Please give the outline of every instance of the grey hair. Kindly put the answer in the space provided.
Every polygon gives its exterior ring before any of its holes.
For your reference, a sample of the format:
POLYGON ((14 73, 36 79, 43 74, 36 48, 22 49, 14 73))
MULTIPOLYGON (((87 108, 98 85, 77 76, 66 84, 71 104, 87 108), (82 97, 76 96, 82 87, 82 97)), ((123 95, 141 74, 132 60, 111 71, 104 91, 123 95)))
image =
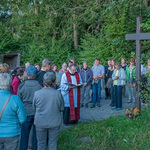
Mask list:
POLYGON ((66 64, 68 63, 64 62, 63 61, 62 66, 65 64, 68 65, 66 64))
POLYGON ((48 72, 44 74, 43 81, 43 85, 46 86, 53 86, 54 81, 55 83, 56 77, 55 73, 51 72, 48 72))
POLYGON ((0 90, 9 90, 10 88, 10 86, 12 82, 12 76, 10 74, 6 73, 0 73, 0 90))
POLYGON ((116 66, 122 67, 121 66, 120 62, 116 62, 115 65, 116 66))
POLYGON ((51 65, 51 60, 47 58, 43 60, 42 63, 42 67, 45 67, 47 65, 51 65))
POLYGON ((31 64, 28 62, 24 65, 27 66, 31 64))
POLYGON ((78 67, 74 64, 72 64, 68 67, 71 69, 73 67, 78 67))
POLYGON ((88 65, 88 64, 85 60, 85 62, 82 63, 88 65))
POLYGON ((33 79, 32 80, 36 79, 37 76, 35 75, 28 75, 29 79, 33 79))

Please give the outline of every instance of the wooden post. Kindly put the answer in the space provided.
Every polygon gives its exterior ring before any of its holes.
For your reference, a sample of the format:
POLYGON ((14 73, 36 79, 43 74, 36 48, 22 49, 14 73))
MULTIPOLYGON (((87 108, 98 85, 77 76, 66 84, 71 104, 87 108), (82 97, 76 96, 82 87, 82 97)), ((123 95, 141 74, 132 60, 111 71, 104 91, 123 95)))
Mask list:
MULTIPOLYGON (((142 28, 141 30, 140 24, 142 23, 142 19, 141 17, 137 17, 137 24, 136 33, 134 34, 126 34, 126 40, 136 40, 136 76, 137 80, 139 80, 140 82, 141 76, 141 65, 140 61, 141 57, 141 40, 150 40, 150 33, 142 33, 142 28)), ((136 94, 136 100, 135 105, 141 112, 141 105, 140 94, 139 96, 140 92, 140 84, 137 83, 136 94)))
MULTIPOLYGON (((140 61, 141 57, 141 40, 136 40, 136 77, 139 82, 141 78, 141 65, 140 61)), ((140 92, 140 84, 137 84, 136 93, 136 99, 135 106, 139 109, 141 110, 141 102, 139 94, 140 92)), ((136 33, 141 33, 142 32, 141 29, 140 25, 142 22, 142 18, 141 17, 137 17, 137 26, 136 33)))

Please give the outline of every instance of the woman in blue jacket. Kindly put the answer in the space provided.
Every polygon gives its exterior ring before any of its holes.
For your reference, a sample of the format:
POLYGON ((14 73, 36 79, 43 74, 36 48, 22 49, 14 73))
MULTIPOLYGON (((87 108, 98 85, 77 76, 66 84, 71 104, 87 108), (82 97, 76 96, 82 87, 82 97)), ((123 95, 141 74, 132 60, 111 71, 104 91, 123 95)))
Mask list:
POLYGON ((0 117, 0 150, 18 150, 19 148, 20 131, 21 125, 26 119, 26 115, 24 107, 20 99, 17 95, 11 95, 9 88, 11 84, 12 80, 11 76, 7 73, 0 73, 0 113, 1 113, 7 100, 9 99, 9 101, 6 106, 1 116, 0 117))

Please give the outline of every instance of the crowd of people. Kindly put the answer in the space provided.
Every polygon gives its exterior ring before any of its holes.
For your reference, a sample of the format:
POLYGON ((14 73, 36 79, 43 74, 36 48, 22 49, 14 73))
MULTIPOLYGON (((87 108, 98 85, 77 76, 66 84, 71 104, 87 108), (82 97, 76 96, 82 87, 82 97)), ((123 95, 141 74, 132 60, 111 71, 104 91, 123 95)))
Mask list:
MULTIPOLYGON (((128 98, 128 103, 135 102, 136 80, 136 67, 134 58, 130 58, 128 66, 125 58, 122 58, 121 63, 117 62, 113 59, 108 59, 108 65, 103 66, 99 58, 95 58, 92 68, 89 67, 87 62, 83 62, 81 69, 76 63, 75 59, 71 59, 68 63, 64 62, 62 63, 62 67, 59 71, 57 65, 52 63, 50 59, 44 59, 41 66, 37 62, 33 67, 28 61, 25 65, 25 69, 19 68, 14 78, 13 79, 9 72, 9 66, 6 64, 0 64, 0 98, 1 96, 0 105, 0 150, 27 150, 29 145, 31 145, 33 150, 46 150, 47 144, 50 150, 56 150, 60 126, 63 118, 64 124, 68 125, 77 123, 80 118, 80 108, 83 107, 88 108, 90 97, 92 97, 92 103, 90 108, 101 107, 101 98, 102 100, 101 91, 103 86, 105 90, 105 100, 111 99, 111 105, 112 109, 121 110, 122 108, 122 97, 125 97, 127 92, 128 98), (103 79, 105 84, 103 85, 103 79)), ((150 82, 147 80, 150 75, 150 60, 148 60, 148 65, 142 68, 141 72, 145 79, 144 83, 150 86, 150 82)))

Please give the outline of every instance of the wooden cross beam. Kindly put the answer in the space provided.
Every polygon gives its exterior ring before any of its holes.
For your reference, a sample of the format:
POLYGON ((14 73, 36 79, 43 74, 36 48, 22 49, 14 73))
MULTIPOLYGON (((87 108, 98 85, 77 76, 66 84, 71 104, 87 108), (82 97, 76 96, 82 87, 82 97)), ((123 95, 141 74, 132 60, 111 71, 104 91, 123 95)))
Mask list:
MULTIPOLYGON (((142 28, 141 30, 140 24, 142 23, 142 19, 141 17, 137 17, 137 22, 136 33, 134 34, 126 34, 126 40, 136 40, 136 77, 139 81, 141 78, 141 65, 140 61, 141 57, 141 40, 150 40, 150 33, 142 33, 142 28)), ((141 110, 141 102, 139 94, 140 92, 140 84, 138 84, 137 87, 136 92, 136 96, 135 107, 136 107, 141 110)))

